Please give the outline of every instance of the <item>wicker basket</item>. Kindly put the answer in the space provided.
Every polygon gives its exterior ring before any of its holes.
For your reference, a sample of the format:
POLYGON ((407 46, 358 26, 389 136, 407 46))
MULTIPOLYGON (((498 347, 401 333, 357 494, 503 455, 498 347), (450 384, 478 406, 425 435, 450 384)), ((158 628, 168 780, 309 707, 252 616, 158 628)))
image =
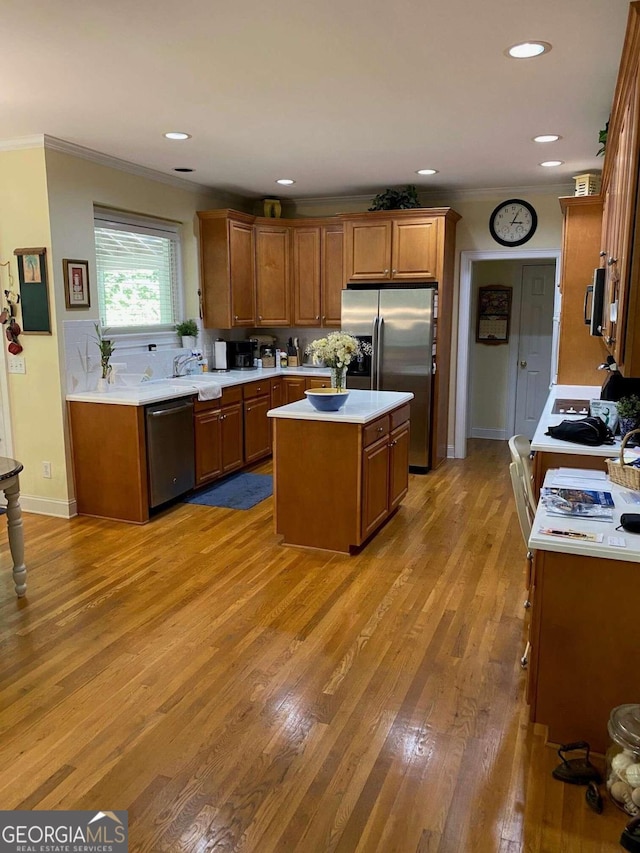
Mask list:
POLYGON ((640 434, 640 429, 634 429, 626 434, 622 441, 619 459, 606 459, 610 480, 629 489, 640 490, 640 468, 636 467, 624 462, 624 451, 627 443, 630 437, 635 434, 640 434))

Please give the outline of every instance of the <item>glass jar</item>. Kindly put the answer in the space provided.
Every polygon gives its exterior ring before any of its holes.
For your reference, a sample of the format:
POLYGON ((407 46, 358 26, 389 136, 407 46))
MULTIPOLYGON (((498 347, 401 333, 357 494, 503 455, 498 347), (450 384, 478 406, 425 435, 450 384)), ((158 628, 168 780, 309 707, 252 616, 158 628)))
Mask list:
POLYGON ((610 797, 615 804, 629 815, 634 816, 640 815, 640 704, 624 704, 613 709, 608 722, 608 730, 612 742, 606 754, 606 786, 610 797))

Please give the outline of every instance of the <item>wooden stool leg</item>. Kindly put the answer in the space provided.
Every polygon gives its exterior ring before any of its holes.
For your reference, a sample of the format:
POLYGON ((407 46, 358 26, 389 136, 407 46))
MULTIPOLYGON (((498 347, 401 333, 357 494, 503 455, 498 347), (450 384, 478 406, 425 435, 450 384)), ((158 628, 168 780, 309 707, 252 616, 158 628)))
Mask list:
POLYGON ((24 544, 23 525, 19 500, 19 483, 17 477, 14 482, 4 488, 7 501, 7 518, 9 546, 13 562, 13 576, 17 597, 23 597, 26 593, 26 578, 27 572, 24 560, 24 544))

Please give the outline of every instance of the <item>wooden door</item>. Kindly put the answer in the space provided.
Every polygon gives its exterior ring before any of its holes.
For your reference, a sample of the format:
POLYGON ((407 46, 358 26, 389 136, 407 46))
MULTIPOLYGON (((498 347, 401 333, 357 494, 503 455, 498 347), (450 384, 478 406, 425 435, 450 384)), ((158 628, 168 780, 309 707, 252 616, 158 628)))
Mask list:
POLYGON ((305 399, 306 382, 304 377, 286 377, 282 379, 282 384, 284 400, 284 404, 288 404, 296 401, 305 399))
POLYGON ((254 243, 253 226, 242 223, 231 221, 228 224, 230 285, 231 291, 231 315, 232 325, 236 327, 255 326, 254 269, 254 243))
POLYGON ((245 464, 251 463, 271 454, 271 431, 269 419, 266 415, 270 408, 270 397, 264 396, 245 401, 244 406, 244 425, 245 433, 244 438, 245 464))
POLYGON ((387 435, 378 441, 363 450, 363 484, 362 507, 362 539, 366 538, 382 523, 389 513, 389 439, 387 435))
POLYGON ((322 230, 321 247, 321 316, 322 326, 330 326, 341 327, 341 295, 345 283, 344 276, 344 235, 342 226, 324 226, 322 230))
POLYGON ((195 413, 195 479, 196 485, 201 485, 222 476, 222 459, 220 409, 195 413))
POLYGON ((221 436, 222 458, 222 469, 225 474, 242 467, 244 462, 243 455, 243 409, 241 404, 237 403, 223 408, 221 415, 221 436))
POLYGON ((321 326, 321 227, 297 227, 292 228, 293 258, 293 268, 292 272, 293 286, 293 326, 321 326))
POLYGON ((403 500, 408 491, 409 473, 409 459, 410 431, 409 422, 405 422, 390 433, 389 486, 389 512, 393 511, 403 500))
POLYGON ((276 408, 283 405, 283 397, 282 380, 278 378, 271 381, 271 407, 276 408))
POLYGON ((393 222, 391 279, 401 281, 418 281, 433 280, 437 279, 439 236, 439 220, 435 218, 430 219, 418 218, 414 220, 408 219, 393 222))
POLYGON ((285 226, 258 226, 256 230, 256 290, 257 326, 291 326, 290 285, 290 235, 289 228, 285 226))
POLYGON ((372 223, 356 222, 345 222, 345 281, 380 281, 389 280, 391 276, 391 252, 392 224, 391 220, 372 223))

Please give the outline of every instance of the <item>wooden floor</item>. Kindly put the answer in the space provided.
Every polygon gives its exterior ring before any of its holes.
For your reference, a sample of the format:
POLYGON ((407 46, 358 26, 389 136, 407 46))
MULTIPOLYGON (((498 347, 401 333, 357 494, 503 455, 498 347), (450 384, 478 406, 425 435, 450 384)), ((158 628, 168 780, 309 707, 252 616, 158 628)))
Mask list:
MULTIPOLYGON (((583 788, 565 785, 550 778, 557 759, 541 728, 529 726, 520 659, 524 633, 524 554, 508 480, 506 443, 473 440, 468 460, 451 460, 427 476, 412 476, 409 495, 399 512, 358 556, 348 557, 280 547, 272 530, 272 498, 245 512, 180 503, 145 527, 78 517, 70 521, 25 515, 28 598, 15 599, 5 532, 0 581, 0 809, 129 809, 130 851, 297 853, 376 851, 383 853, 512 853, 516 851, 615 852, 626 817, 608 802, 601 817, 586 808, 583 788)), ((340 513, 340 495, 318 495, 318 501, 332 500, 340 513)))

